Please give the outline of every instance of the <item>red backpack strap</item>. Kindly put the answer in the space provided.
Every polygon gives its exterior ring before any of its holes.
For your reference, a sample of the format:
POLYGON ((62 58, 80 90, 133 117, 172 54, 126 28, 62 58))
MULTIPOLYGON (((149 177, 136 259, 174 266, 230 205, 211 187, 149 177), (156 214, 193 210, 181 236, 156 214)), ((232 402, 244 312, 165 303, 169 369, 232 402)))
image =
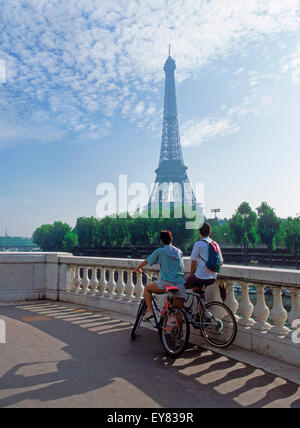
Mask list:
POLYGON ((212 245, 217 254, 219 254, 219 248, 218 244, 214 241, 213 240, 210 244, 212 245))

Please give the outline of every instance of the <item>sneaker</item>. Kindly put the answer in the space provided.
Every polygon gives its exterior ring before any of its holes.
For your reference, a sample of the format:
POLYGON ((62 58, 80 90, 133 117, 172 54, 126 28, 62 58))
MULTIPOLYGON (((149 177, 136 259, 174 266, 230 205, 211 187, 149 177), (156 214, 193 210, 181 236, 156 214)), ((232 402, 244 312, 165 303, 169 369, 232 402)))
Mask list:
POLYGON ((143 319, 144 322, 149 322, 150 319, 154 317, 154 316, 153 312, 146 312, 146 313, 143 319))

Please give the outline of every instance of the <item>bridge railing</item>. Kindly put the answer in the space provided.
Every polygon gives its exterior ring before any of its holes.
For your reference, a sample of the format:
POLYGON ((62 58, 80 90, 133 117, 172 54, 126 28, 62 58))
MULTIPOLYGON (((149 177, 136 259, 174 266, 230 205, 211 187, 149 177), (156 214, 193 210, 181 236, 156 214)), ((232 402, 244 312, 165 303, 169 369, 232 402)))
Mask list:
MULTIPOLYGON (((21 253, 17 254, 0 254, 0 302, 43 299, 57 300, 73 303, 88 307, 114 311, 135 317, 138 304, 142 298, 146 278, 134 272, 134 268, 141 260, 74 257, 70 254, 54 253, 21 253)), ((224 266, 217 282, 206 290, 208 300, 222 301, 222 296, 235 315, 238 323, 238 333, 235 345, 300 367, 300 271, 234 266, 224 266), (220 288, 226 289, 226 295, 220 293, 220 288)), ((158 266, 146 267, 146 271, 150 276, 159 274, 158 266)), ((185 259, 185 272, 189 273, 190 261, 185 259)))
MULTIPOLYGON (((300 366, 300 343, 295 342, 297 325, 300 325, 300 271, 233 266, 224 266, 222 272, 214 286, 206 288, 207 300, 224 301, 230 307, 236 317, 238 325, 238 334, 235 344, 245 349, 254 351, 258 353, 300 366), (221 297, 220 288, 226 289, 226 296, 221 297)), ((67 280, 64 290, 60 290, 59 299, 92 307, 114 310, 134 316, 139 302, 143 295, 145 280, 142 274, 136 274, 133 270, 141 260, 70 257, 61 256, 60 263, 65 266, 68 273, 67 280)), ((149 276, 159 274, 158 266, 145 269, 149 276)), ((189 272, 190 262, 185 259, 185 273, 189 272)))

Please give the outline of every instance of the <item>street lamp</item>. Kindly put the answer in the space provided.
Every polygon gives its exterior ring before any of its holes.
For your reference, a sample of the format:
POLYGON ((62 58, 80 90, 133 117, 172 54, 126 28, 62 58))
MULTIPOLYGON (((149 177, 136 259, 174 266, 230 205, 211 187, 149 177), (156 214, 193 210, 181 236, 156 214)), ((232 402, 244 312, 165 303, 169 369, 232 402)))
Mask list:
POLYGON ((211 212, 215 213, 215 219, 217 219, 217 213, 220 213, 221 211, 221 209, 211 209, 211 212))

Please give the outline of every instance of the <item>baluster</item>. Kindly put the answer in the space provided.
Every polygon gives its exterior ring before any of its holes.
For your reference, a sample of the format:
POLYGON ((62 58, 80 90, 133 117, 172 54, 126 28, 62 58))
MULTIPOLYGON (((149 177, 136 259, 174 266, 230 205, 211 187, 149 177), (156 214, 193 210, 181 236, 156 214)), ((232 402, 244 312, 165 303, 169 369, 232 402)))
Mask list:
POLYGON ((92 276, 90 284, 90 289, 92 294, 97 294, 98 290, 99 282, 97 276, 98 269, 97 267, 93 267, 92 270, 92 276))
POLYGON ((73 284, 73 290, 74 292, 78 292, 80 291, 81 281, 80 270, 80 266, 74 266, 75 274, 74 273, 73 284))
POLYGON ((238 323, 243 326, 247 327, 251 327, 254 323, 254 321, 251 317, 253 310, 254 306, 251 302, 249 295, 249 284, 246 282, 241 281, 240 284, 242 288, 242 292, 241 301, 239 305, 239 310, 241 314, 242 318, 238 320, 238 323))
POLYGON ((271 332, 278 335, 284 335, 288 334, 290 330, 285 326, 285 323, 288 317, 287 315, 287 311, 284 309, 282 299, 282 291, 281 287, 279 287, 273 286, 272 288, 271 286, 273 293, 273 307, 271 313, 271 318, 275 325, 270 331, 271 332))
POLYGON ((224 281, 226 285, 226 297, 225 304, 230 308, 234 315, 237 320, 240 318, 236 315, 237 309, 238 311, 239 304, 235 297, 234 288, 234 282, 232 281, 224 281))
POLYGON ((114 268, 110 268, 109 271, 109 280, 107 286, 107 297, 113 298, 114 296, 115 298, 115 290, 116 284, 114 278, 114 274, 115 270, 114 268))
POLYGON ((216 302, 223 302, 222 298, 221 298, 219 285, 222 284, 223 281, 221 280, 217 280, 213 285, 206 287, 205 292, 206 300, 209 302, 213 301, 216 302))
POLYGON ((100 268, 101 274, 99 286, 99 296, 103 296, 106 295, 107 291, 107 288, 108 284, 106 278, 106 268, 100 268))
POLYGON ((152 280, 153 274, 153 272, 151 271, 146 271, 148 272, 144 272, 149 276, 146 278, 146 285, 147 285, 154 282, 154 280, 152 280))
POLYGON ((75 270, 75 266, 69 265, 66 266, 65 280, 65 284, 60 285, 60 289, 64 291, 74 291, 74 284, 75 270))
POLYGON ((144 287, 142 281, 142 275, 141 273, 137 273, 137 281, 134 292, 135 296, 135 300, 139 301, 143 297, 144 291, 144 287))
POLYGON ((292 308, 289 314, 288 319, 290 324, 292 325, 293 321, 296 320, 300 320, 300 289, 295 287, 294 287, 290 289, 291 293, 291 296, 292 308))
POLYGON ((87 293, 89 288, 90 282, 90 280, 88 276, 89 268, 87 267, 83 267, 83 274, 82 287, 83 293, 87 293))
POLYGON ((132 278, 133 272, 132 270, 127 270, 127 282, 125 288, 126 297, 129 301, 130 300, 132 299, 135 287, 133 281, 133 276, 132 278))
POLYGON ((257 284, 256 287, 257 302, 254 309, 253 314, 257 321, 256 325, 255 323, 255 328, 262 331, 266 331, 270 329, 271 325, 267 322, 267 320, 270 314, 270 311, 266 304, 265 299, 265 286, 263 285, 257 284))
POLYGON ((119 269, 118 272, 118 280, 116 286, 116 291, 117 297, 118 299, 122 299, 125 297, 124 292, 125 288, 124 275, 124 271, 123 269, 119 269))

